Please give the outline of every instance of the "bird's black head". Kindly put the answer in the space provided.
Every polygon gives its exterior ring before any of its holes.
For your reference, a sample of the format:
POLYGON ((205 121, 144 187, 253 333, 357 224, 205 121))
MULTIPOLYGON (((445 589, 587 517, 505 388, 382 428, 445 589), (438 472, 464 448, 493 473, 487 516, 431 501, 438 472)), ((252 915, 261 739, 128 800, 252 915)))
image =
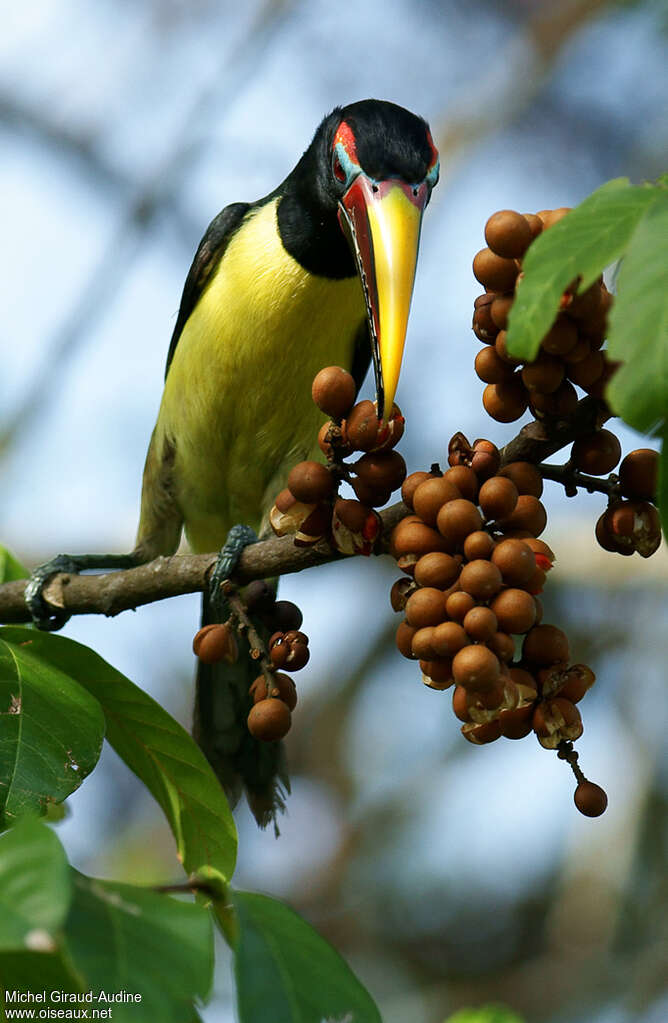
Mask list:
POLYGON ((359 274, 364 286, 375 371, 380 414, 387 405, 389 411, 397 384, 414 278, 422 215, 438 178, 439 160, 426 121, 398 105, 378 100, 365 100, 337 108, 321 122, 310 145, 291 174, 279 188, 278 225, 284 248, 309 272, 334 279, 359 274))

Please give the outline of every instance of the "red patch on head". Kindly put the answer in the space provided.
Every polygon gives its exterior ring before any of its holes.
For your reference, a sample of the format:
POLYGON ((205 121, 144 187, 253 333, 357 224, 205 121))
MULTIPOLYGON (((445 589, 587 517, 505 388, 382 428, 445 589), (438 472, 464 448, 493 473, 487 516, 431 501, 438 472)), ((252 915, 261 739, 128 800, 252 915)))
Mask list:
POLYGON ((431 158, 428 170, 430 169, 435 165, 439 158, 439 154, 433 142, 430 130, 427 128, 427 140, 430 147, 431 153, 431 158))
POLYGON ((353 163, 360 164, 356 152, 356 148, 355 137, 351 128, 345 121, 342 121, 338 128, 333 141, 333 147, 340 143, 347 153, 353 163))

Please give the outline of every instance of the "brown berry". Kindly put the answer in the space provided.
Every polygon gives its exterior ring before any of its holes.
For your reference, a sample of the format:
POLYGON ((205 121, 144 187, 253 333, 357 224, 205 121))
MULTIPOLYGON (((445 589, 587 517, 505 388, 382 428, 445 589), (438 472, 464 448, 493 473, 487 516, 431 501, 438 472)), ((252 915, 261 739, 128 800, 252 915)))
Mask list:
POLYGON ((502 585, 502 577, 498 567, 488 560, 479 559, 468 563, 463 567, 459 578, 459 582, 462 590, 468 593, 477 600, 485 601, 497 594, 502 585))
POLYGON ((374 452, 370 452, 362 456, 354 465, 354 472, 366 483, 371 487, 386 488, 391 492, 400 487, 406 476, 406 464, 401 454, 392 450, 374 452))
POLYGON ((517 503, 519 495, 517 489, 512 481, 506 477, 494 476, 482 484, 479 494, 478 502, 487 520, 494 520, 507 518, 513 511, 517 503))
POLYGON ((461 730, 462 735, 470 742, 477 745, 487 744, 499 738, 501 734, 498 718, 487 723, 479 724, 473 722, 462 725, 461 730))
POLYGON ((496 421, 504 423, 514 422, 522 416, 528 407, 528 394, 520 375, 514 374, 508 380, 495 384, 488 384, 485 388, 483 394, 483 404, 486 411, 496 421))
POLYGON ((499 470, 499 475, 511 479, 520 495, 527 494, 540 498, 543 491, 543 481, 539 470, 533 463, 522 461, 516 461, 507 464, 499 470))
POLYGON ((456 486, 443 477, 432 477, 419 484, 413 495, 413 507, 417 515, 429 526, 435 526, 438 514, 443 505, 460 497, 460 493, 456 486))
POLYGON ((541 394, 550 394, 557 390, 564 378, 564 366, 562 361, 555 356, 542 352, 535 361, 526 365, 521 372, 522 381, 527 389, 531 392, 537 392, 541 394))
POLYGON ((436 651, 433 645, 433 636, 435 631, 433 626, 425 626, 417 629, 412 639, 411 646, 413 658, 430 660, 436 656, 436 651))
MULTIPOLYGON (((287 675, 281 672, 274 673, 274 683, 271 688, 271 693, 272 697, 278 696, 288 707, 290 711, 294 710, 297 702, 297 691, 293 680, 287 675)), ((259 676, 252 684, 249 691, 253 698, 254 704, 267 699, 267 686, 265 676, 259 676)))
POLYGON ((582 735, 583 729, 581 717, 577 707, 569 701, 560 697, 540 701, 534 710, 533 721, 533 728, 542 746, 549 749, 556 749, 562 742, 575 740, 582 735))
POLYGON ((350 373, 340 367, 332 366, 323 369, 315 376, 312 386, 312 398, 316 405, 327 415, 336 420, 341 420, 347 415, 354 403, 357 389, 354 379, 350 373))
POLYGON ((525 530, 535 537, 539 536, 543 531, 547 523, 547 515, 544 507, 540 500, 530 495, 520 495, 514 510, 510 515, 496 524, 506 532, 512 530, 525 530))
POLYGON ((593 433, 579 438, 573 443, 571 451, 571 460, 576 467, 583 472, 592 475, 606 475, 612 471, 618 463, 621 456, 621 446, 617 436, 607 429, 601 429, 593 433))
POLYGON ((248 730, 254 738, 267 742, 276 741, 284 737, 289 730, 291 723, 291 714, 288 706, 280 699, 276 698, 262 699, 252 707, 247 719, 248 730))
POLYGON ((446 615, 444 595, 442 591, 432 587, 420 587, 408 599, 405 610, 407 623, 417 628, 436 625, 443 621, 446 615))
POLYGON ((466 615, 463 621, 463 627, 470 639, 476 642, 488 642, 498 630, 498 623, 495 613, 488 607, 478 606, 472 608, 466 615))
POLYGON ((355 405, 345 422, 345 436, 354 449, 366 452, 394 447, 404 432, 404 420, 398 407, 394 404, 387 421, 381 421, 378 417, 375 404, 367 399, 355 405))
POLYGON ((499 679, 500 673, 500 662, 494 653, 484 645, 476 644, 464 647, 455 656, 453 660, 453 676, 456 683, 468 689, 484 691, 493 687, 499 679))
POLYGON ((522 257, 532 240, 532 232, 528 222, 523 215, 512 210, 502 210, 493 214, 487 221, 485 227, 485 240, 492 251, 499 256, 511 259, 518 259, 522 257))
POLYGON ((605 790, 596 784, 586 780, 580 782, 576 788, 574 795, 574 801, 577 808, 582 814, 588 817, 598 817, 604 813, 608 804, 608 798, 605 790))
POLYGON ((556 356, 563 356, 572 351, 577 343, 578 339, 578 333, 575 324, 566 316, 561 315, 557 318, 541 342, 541 346, 544 352, 556 356))
POLYGON ((535 554, 524 541, 517 539, 506 539, 497 544, 493 552, 491 560, 500 570, 504 583, 508 586, 523 587, 533 576, 536 566, 535 554))
POLYGON ((462 591, 450 594, 445 601, 446 612, 451 619, 458 622, 463 621, 466 615, 475 605, 475 600, 471 595, 462 591))
POLYGON ((448 554, 440 552, 431 552, 422 556, 415 565, 414 576, 416 582, 423 587, 434 587, 440 590, 448 589, 458 578, 461 566, 461 559, 458 560, 448 554))
POLYGON ((509 379, 513 374, 513 369, 511 365, 500 358, 494 347, 488 346, 481 349, 478 353, 475 360, 474 367, 476 373, 479 379, 486 383, 496 384, 509 379))
POLYGON ((274 624, 273 627, 286 631, 293 629, 298 629, 302 626, 303 618, 301 611, 297 605, 290 601, 284 600, 276 601, 271 611, 271 619, 274 624))
POLYGON ((430 687, 436 689, 443 690, 448 688, 455 683, 452 674, 452 663, 450 658, 440 658, 439 659, 423 660, 420 661, 420 668, 424 676, 428 679, 430 687))
POLYGON ((296 500, 303 503, 315 503, 329 498, 334 492, 336 484, 334 477, 327 467, 316 461, 303 461, 294 466, 288 477, 288 488, 296 500))
POLYGON ((331 420, 327 420, 321 427, 318 434, 318 444, 320 449, 326 456, 329 460, 345 457, 351 453, 352 449, 350 445, 345 438, 340 427, 331 420))
POLYGON ((444 551, 447 546, 442 536, 435 530, 423 523, 417 516, 403 518, 392 531, 390 542, 390 553, 398 560, 407 555, 413 555, 414 559, 413 564, 424 554, 433 551, 444 551))
POLYGON ((417 471, 408 475, 405 479, 401 487, 401 497, 404 503, 413 511, 413 496, 417 487, 423 482, 428 479, 433 478, 433 474, 425 471, 417 471))
POLYGON ((484 559, 488 560, 492 554, 495 546, 495 542, 489 533, 484 530, 478 530, 469 534, 464 542, 463 548, 465 557, 469 561, 484 559))
POLYGON ((504 330, 499 332, 495 340, 494 345, 495 350, 500 359, 513 367, 519 366, 521 360, 514 356, 510 355, 507 348, 507 332, 504 330))
POLYGON ((495 475, 500 465, 501 456, 498 447, 492 442, 486 439, 476 439, 473 444, 473 448, 471 456, 471 467, 478 479, 482 482, 495 475))
POLYGON ((412 641, 415 635, 418 630, 408 624, 404 620, 398 627, 395 636, 395 643, 400 653, 405 657, 409 659, 416 659, 412 651, 412 641))
POLYGON ((513 638, 508 633, 501 631, 497 631, 488 642, 489 647, 499 660, 505 663, 509 662, 513 659, 515 651, 515 644, 513 638))
POLYGON ((637 449, 626 455, 622 461, 619 470, 619 479, 621 492, 624 497, 644 501, 652 501, 656 500, 659 459, 658 452, 651 449, 637 449))
POLYGON ((477 338, 485 344, 489 344, 493 342, 494 338, 498 332, 498 329, 491 318, 491 304, 496 296, 493 294, 486 293, 477 297, 474 302, 474 311, 472 323, 472 328, 477 338))
POLYGON ((568 375, 571 381, 578 386, 586 390, 594 385, 601 376, 604 370, 604 355, 599 351, 592 351, 581 360, 569 366, 568 375))
POLYGON ((410 578, 400 577, 393 585, 390 592, 390 602, 392 609, 396 612, 404 611, 407 600, 410 595, 415 589, 415 583, 410 578))
POLYGON ((495 254, 488 247, 479 251, 473 259, 473 273, 477 280, 485 287, 495 292, 508 292, 513 290, 519 269, 513 259, 506 259, 495 254))
POLYGON ((479 481, 475 472, 467 466, 463 465, 455 465, 446 471, 443 478, 453 485, 459 490, 462 497, 476 504, 479 486, 479 481))
POLYGON ((462 626, 453 621, 445 621, 433 628, 432 644, 434 652, 437 656, 454 657, 455 654, 469 643, 468 635, 462 626))
POLYGON ((537 215, 539 216, 543 224, 543 229, 546 230, 562 219, 570 211, 571 207, 563 207, 552 210, 540 210, 537 215))
POLYGON ((568 639, 562 630, 552 625, 542 624, 532 628, 525 637, 522 653, 525 661, 532 665, 546 667, 558 662, 567 662, 570 658, 568 639))
POLYGON ((437 517, 437 523, 438 530, 452 550, 464 542, 466 538, 470 533, 481 529, 483 523, 479 510, 472 502, 465 499, 461 498, 449 501, 440 508, 437 517))
POLYGON ((533 597, 523 589, 510 587, 504 590, 495 597, 490 606, 497 618, 500 629, 510 634, 519 635, 526 633, 534 626, 536 615, 536 609, 533 597))
POLYGON ((204 663, 210 664, 222 661, 233 664, 238 658, 238 648, 234 631, 228 624, 218 624, 214 623, 203 627, 198 631, 193 640, 193 650, 196 656, 204 663))

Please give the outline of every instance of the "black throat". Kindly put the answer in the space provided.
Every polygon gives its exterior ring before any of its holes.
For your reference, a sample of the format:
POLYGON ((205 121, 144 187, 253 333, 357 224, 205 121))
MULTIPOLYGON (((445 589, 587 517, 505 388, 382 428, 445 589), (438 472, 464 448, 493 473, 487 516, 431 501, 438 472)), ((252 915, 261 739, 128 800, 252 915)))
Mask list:
POLYGON ((333 279, 341 279, 355 276, 357 272, 353 256, 340 227, 336 212, 322 209, 290 175, 280 190, 277 216, 280 238, 285 249, 308 273, 333 279))

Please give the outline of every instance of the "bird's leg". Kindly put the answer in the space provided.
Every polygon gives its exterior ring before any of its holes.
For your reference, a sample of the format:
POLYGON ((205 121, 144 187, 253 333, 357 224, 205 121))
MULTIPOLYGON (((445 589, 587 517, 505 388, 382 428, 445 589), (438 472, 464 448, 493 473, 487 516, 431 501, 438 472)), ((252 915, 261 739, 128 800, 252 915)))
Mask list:
POLYGON ((226 602, 222 589, 222 584, 231 577, 235 570, 245 547, 253 543, 257 542, 258 538, 254 530, 244 524, 237 524, 230 529, 226 541, 219 554, 209 580, 209 599, 214 605, 223 609, 226 602))
POLYGON ((98 569, 123 569, 135 567, 144 560, 136 551, 125 554, 58 555, 35 569, 32 573, 25 589, 25 598, 34 626, 45 631, 56 631, 62 628, 71 616, 68 612, 49 603, 42 592, 46 583, 53 575, 60 573, 78 574, 83 571, 98 569))

